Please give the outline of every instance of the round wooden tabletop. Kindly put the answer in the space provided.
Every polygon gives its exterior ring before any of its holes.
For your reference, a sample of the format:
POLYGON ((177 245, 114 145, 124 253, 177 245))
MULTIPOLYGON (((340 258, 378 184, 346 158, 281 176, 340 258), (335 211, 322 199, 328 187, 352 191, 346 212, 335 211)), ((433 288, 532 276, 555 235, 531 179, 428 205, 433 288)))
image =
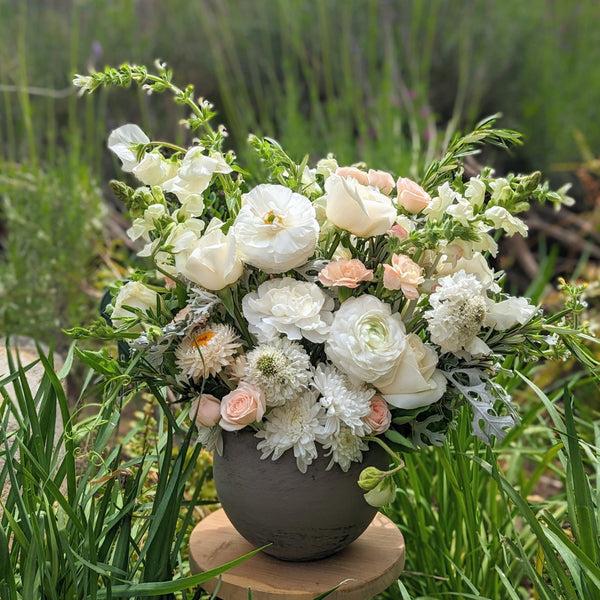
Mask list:
MULTIPOLYGON (((217 594, 222 600, 248 600, 248 589, 252 590, 252 600, 278 600, 289 598, 300 600, 311 600, 339 585, 336 591, 326 598, 333 600, 368 600, 383 591, 399 577, 404 565, 405 550, 403 536, 395 524, 379 512, 365 533, 344 550, 330 557, 312 562, 287 562, 278 560, 261 553, 223 574, 217 594)), ((254 547, 238 534, 221 508, 202 520, 195 528, 190 539, 190 561, 192 572, 197 573, 209 570, 251 551, 254 547)), ((218 578, 203 584, 204 589, 212 593, 219 584, 218 578)))

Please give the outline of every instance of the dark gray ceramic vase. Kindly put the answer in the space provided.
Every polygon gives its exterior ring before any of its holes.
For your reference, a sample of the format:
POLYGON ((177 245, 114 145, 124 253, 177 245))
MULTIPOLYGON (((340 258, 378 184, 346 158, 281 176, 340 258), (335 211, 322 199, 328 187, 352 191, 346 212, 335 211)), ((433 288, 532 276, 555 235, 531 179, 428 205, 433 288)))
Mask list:
POLYGON ((323 456, 314 461, 305 474, 298 470, 293 452, 289 451, 276 461, 269 459, 262 460, 256 447, 258 440, 250 429, 237 432, 223 432, 224 451, 222 456, 214 455, 214 476, 219 499, 226 514, 238 532, 253 545, 260 546, 271 544, 264 552, 279 559, 290 561, 306 561, 319 559, 334 554, 348 545, 363 533, 378 511, 366 503, 357 482, 361 471, 367 466, 386 468, 388 463, 385 452, 377 445, 372 444, 362 463, 354 463, 346 474, 336 465, 330 471, 325 470, 330 459, 323 456))

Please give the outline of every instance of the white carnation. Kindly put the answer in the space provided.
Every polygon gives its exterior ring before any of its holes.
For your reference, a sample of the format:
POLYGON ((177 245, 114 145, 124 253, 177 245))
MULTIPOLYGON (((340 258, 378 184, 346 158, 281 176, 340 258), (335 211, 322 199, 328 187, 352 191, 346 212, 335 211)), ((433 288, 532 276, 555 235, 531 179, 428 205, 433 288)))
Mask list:
POLYGON ((368 445, 364 442, 362 438, 354 434, 350 428, 342 425, 337 433, 329 436, 323 444, 323 448, 330 451, 324 455, 332 457, 327 467, 327 471, 337 463, 344 472, 348 471, 352 462, 362 462, 362 452, 368 450, 368 445))
POLYGON ((405 346, 405 329, 399 314, 392 314, 391 307, 374 296, 364 295, 346 300, 335 314, 325 349, 328 357, 332 363, 347 374, 353 381, 372 382, 387 375, 394 367, 405 346))
POLYGON ((333 317, 334 300, 328 296, 314 283, 304 282, 285 277, 269 280, 260 285, 257 291, 246 295, 242 301, 243 314, 248 322, 250 331, 257 336, 260 341, 269 341, 282 334, 292 340, 298 340, 303 337, 315 343, 321 343, 326 340, 333 317))
POLYGON ((281 185, 261 184, 242 197, 242 207, 236 218, 233 228, 245 262, 269 273, 282 273, 305 264, 315 251, 319 233, 319 228, 314 207, 308 198, 281 185))
POLYGON ((273 460, 278 460, 286 450, 293 449, 298 468, 302 473, 306 473, 308 467, 318 455, 317 448, 315 442, 323 439, 323 429, 322 424, 323 408, 317 401, 316 394, 307 392, 293 401, 269 411, 263 420, 263 428, 257 432, 256 437, 263 439, 256 446, 262 453, 261 459, 265 459, 271 455, 273 460))
POLYGON ((371 410, 371 399, 375 393, 374 389, 352 384, 348 377, 331 365, 322 363, 317 366, 314 378, 313 385, 321 394, 320 402, 325 410, 325 431, 328 436, 337 433, 342 425, 346 425, 356 435, 363 436, 369 434, 369 429, 363 419, 369 415, 371 410))

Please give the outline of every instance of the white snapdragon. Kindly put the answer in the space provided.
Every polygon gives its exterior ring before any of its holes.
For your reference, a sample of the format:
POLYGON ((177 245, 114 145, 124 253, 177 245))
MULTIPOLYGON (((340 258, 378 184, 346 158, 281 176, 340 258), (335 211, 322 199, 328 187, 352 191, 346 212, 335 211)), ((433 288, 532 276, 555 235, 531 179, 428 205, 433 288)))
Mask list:
POLYGON ((150 140, 140 127, 134 124, 125 124, 111 132, 108 139, 107 146, 121 160, 123 172, 131 172, 139 163, 135 149, 135 146, 141 144, 148 144, 150 140))
POLYGON ((241 302, 244 316, 248 321, 250 332, 256 335, 263 342, 270 341, 282 334, 292 340, 299 340, 303 337, 315 343, 322 343, 327 339, 333 316, 334 300, 328 296, 314 283, 299 281, 288 278, 272 279, 261 284, 256 291, 246 295, 241 302))
POLYGON ((432 198, 432 199, 428 206, 424 208, 423 213, 427 216, 428 220, 435 221, 440 220, 450 206, 461 197, 459 194, 451 188, 449 183, 447 182, 438 187, 436 196, 432 198))
POLYGON ((166 214, 166 207, 162 204, 157 203, 149 206, 145 209, 142 217, 139 217, 134 220, 131 227, 126 232, 129 238, 133 241, 141 238, 149 242, 150 238, 149 234, 155 229, 155 222, 161 218, 166 214))
POLYGON ((499 206, 492 206, 485 211, 484 216, 487 219, 492 222, 493 226, 498 229, 504 229, 508 236, 512 236, 515 234, 519 234, 524 237, 527 237, 528 228, 526 224, 520 219, 511 214, 506 208, 499 206))
POLYGON ((478 177, 472 177, 469 181, 466 187, 464 195, 474 209, 480 208, 483 204, 486 191, 486 185, 484 181, 478 177))
POLYGON ((488 311, 484 321, 484 325, 500 331, 508 329, 518 324, 522 325, 528 322, 537 312, 537 308, 529 303, 527 299, 522 297, 509 297, 508 299, 498 302, 493 302, 488 305, 488 311))
POLYGON ((121 287, 114 301, 111 318, 114 322, 124 318, 136 317, 136 313, 129 309, 136 309, 144 313, 156 310, 158 297, 157 293, 138 281, 131 281, 121 287))
POLYGON ((319 234, 319 228, 314 207, 308 198, 284 186, 269 184, 261 184, 242 197, 242 207, 237 216, 233 228, 245 262, 269 273, 282 273, 302 265, 314 254, 319 234))

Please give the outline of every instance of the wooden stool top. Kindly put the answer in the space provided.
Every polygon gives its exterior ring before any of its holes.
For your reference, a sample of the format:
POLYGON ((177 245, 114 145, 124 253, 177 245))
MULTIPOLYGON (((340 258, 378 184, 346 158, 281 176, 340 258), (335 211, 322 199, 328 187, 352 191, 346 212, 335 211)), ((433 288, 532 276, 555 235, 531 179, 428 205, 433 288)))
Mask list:
MULTIPOLYGON (((248 589, 252 590, 252 600, 278 600, 290 598, 297 600, 310 600, 344 582, 336 591, 326 598, 333 600, 366 600, 383 591, 397 579, 404 566, 405 549, 403 536, 395 524, 379 512, 364 534, 349 546, 333 556, 313 562, 287 562, 278 560, 261 553, 223 574, 218 596, 224 600, 248 600, 248 589)), ((253 546, 236 531, 221 508, 204 519, 195 527, 190 539, 190 565, 193 573, 199 573, 219 566, 253 550, 253 546)), ((214 579, 202 585, 209 592, 214 592, 219 580, 214 579)))

